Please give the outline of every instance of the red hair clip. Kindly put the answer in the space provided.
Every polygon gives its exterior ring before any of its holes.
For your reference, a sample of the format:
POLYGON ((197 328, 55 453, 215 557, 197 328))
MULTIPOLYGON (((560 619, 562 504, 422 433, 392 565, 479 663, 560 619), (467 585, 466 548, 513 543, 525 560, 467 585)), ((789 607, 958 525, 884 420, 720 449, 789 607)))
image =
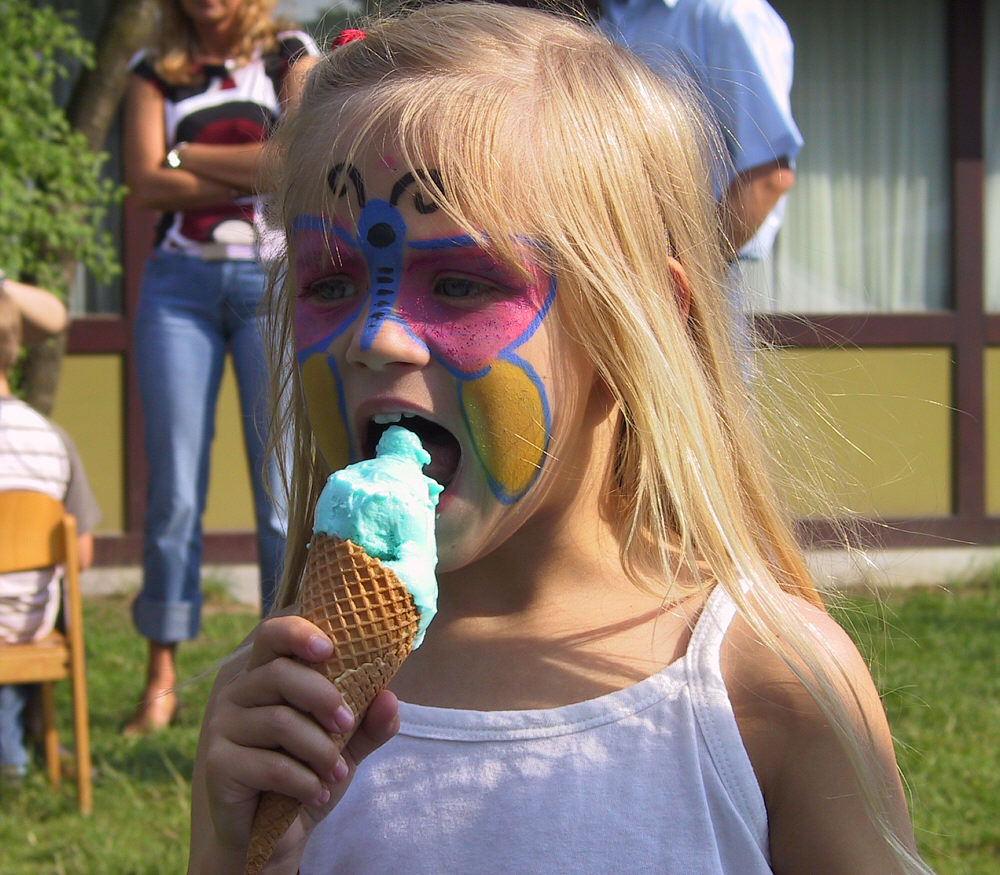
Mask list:
POLYGON ((342 46, 353 41, 365 38, 367 33, 360 29, 351 29, 349 28, 341 31, 331 42, 331 49, 342 46))

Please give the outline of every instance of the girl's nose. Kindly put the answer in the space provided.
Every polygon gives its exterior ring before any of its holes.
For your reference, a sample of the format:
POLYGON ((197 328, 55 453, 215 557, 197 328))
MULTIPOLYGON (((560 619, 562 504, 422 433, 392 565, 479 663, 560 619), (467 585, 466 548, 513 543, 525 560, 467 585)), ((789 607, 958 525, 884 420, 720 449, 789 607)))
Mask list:
POLYGON ((396 313, 390 313, 382 317, 365 319, 354 329, 347 352, 347 362, 380 371, 393 363, 421 367, 427 364, 430 359, 428 347, 396 313))

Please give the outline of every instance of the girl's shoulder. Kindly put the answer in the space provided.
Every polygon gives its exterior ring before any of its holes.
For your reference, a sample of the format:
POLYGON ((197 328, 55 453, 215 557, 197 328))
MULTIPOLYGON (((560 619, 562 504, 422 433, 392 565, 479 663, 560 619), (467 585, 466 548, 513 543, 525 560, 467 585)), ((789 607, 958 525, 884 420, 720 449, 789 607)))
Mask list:
POLYGON ((766 766, 768 754, 783 762, 786 752, 785 743, 794 745, 796 740, 829 730, 829 720, 807 685, 821 673, 829 680, 834 699, 852 708, 861 719, 874 708, 881 714, 881 704, 866 662, 843 627, 825 610, 796 596, 783 594, 778 597, 783 616, 773 644, 766 642, 740 613, 736 614, 723 643, 721 654, 722 673, 744 741, 752 760, 757 749, 759 761, 766 766), (812 666, 794 651, 794 647, 807 650, 812 666))
POLYGON ((722 673, 743 743, 764 796, 768 813, 773 862, 806 866, 810 846, 815 859, 839 859, 848 863, 844 871, 888 871, 885 845, 867 814, 859 769, 887 794, 889 819, 904 836, 908 821, 898 779, 892 740, 880 698, 865 661, 847 633, 828 612, 793 595, 780 596, 783 619, 775 644, 785 652, 782 656, 737 613, 720 650, 722 673), (785 647, 792 641, 809 655, 809 662, 785 647), (816 689, 827 701, 824 708, 813 694, 816 689), (843 733, 834 728, 840 722, 843 733))

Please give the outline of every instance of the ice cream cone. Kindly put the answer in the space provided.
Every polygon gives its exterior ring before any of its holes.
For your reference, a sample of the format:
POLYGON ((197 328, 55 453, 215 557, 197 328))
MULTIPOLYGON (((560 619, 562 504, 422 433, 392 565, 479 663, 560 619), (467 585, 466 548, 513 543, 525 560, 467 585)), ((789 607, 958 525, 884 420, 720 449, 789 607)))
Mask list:
MULTIPOLYGON (((360 719, 373 699, 388 683, 411 651, 418 628, 419 613, 407 588, 391 570, 353 543, 334 536, 315 534, 309 549, 299 602, 299 612, 327 633, 335 645, 333 658, 313 666, 337 685, 350 709, 360 719)), ((256 875, 266 863, 278 841, 298 815, 301 804, 299 800, 268 790, 261 795, 252 828, 246 867, 246 875, 256 875)), ((332 738, 342 749, 351 734, 336 734, 332 738)))

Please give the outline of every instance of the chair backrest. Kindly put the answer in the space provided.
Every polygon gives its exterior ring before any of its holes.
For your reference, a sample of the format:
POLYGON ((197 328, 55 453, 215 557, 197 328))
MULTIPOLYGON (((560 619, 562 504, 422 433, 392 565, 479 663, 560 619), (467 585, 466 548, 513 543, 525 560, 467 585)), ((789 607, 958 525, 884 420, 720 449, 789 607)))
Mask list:
POLYGON ((0 491, 0 573, 19 571, 49 567, 75 559, 75 519, 66 512, 62 502, 42 492, 22 490, 0 491))
POLYGON ((58 744, 53 707, 52 682, 68 677, 71 683, 79 808, 86 815, 92 808, 91 764, 83 634, 82 600, 80 590, 76 521, 60 501, 44 493, 19 490, 0 491, 0 574, 62 565, 63 636, 51 635, 37 641, 13 644, 0 644, 0 683, 41 683, 46 757, 51 782, 57 786, 60 774, 58 744))

